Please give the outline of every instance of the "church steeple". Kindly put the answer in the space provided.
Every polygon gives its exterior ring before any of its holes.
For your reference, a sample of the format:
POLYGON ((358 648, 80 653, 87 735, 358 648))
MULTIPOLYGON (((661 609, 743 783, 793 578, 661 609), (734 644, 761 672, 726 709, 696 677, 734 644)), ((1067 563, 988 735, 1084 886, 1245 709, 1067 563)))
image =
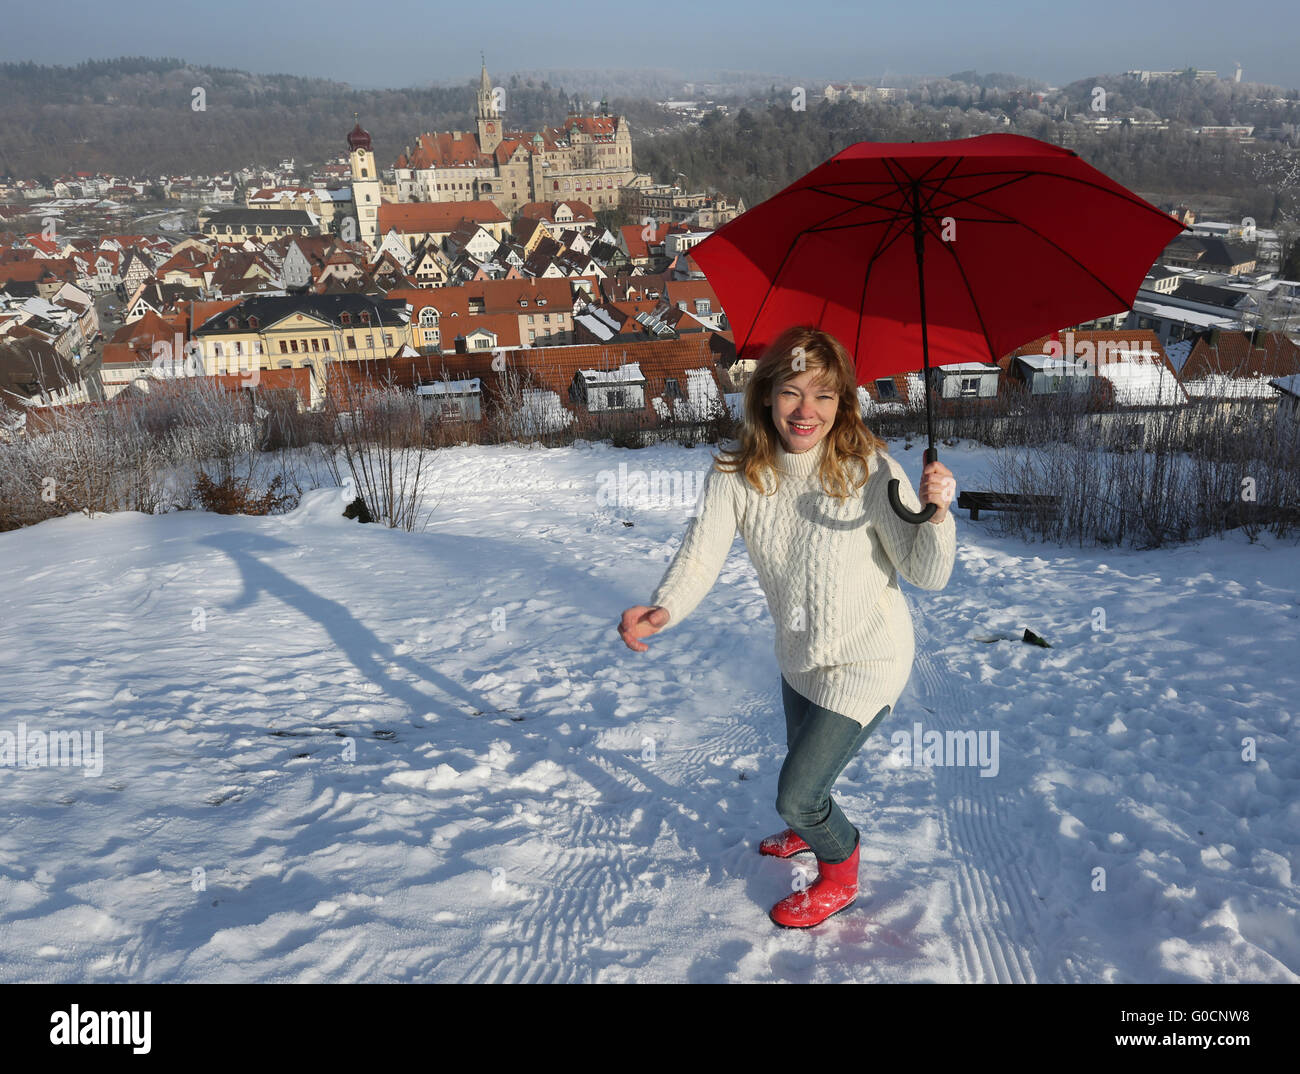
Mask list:
POLYGON ((504 108, 497 109, 497 95, 494 91, 481 53, 482 64, 479 88, 477 92, 477 130, 480 149, 483 153, 492 153, 502 140, 502 128, 504 108))

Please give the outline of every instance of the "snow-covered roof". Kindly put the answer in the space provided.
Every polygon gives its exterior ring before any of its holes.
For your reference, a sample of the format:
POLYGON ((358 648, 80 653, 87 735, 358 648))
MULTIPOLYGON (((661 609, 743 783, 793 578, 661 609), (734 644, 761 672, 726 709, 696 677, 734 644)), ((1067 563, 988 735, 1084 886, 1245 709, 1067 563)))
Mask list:
POLYGON ((981 362, 958 362, 935 367, 946 372, 969 371, 977 371, 985 373, 996 373, 1001 371, 996 364, 981 362))
POLYGON ((563 406, 557 393, 551 390, 526 388, 521 392, 521 412, 519 416, 519 424, 523 432, 540 432, 549 431, 564 427, 573 421, 573 414, 563 406))
POLYGON ((579 373, 588 384, 609 383, 619 383, 644 381, 644 377, 640 370, 639 363, 632 362, 622 364, 618 369, 610 370, 580 369, 579 373))
POLYGON ((1153 355, 1148 358, 1139 351, 1122 352, 1119 360, 1108 360, 1097 364, 1097 375, 1106 378, 1113 386, 1115 402, 1121 405, 1167 405, 1185 402, 1185 395, 1176 378, 1166 365, 1153 355))
POLYGON ((1184 381, 1183 386, 1190 396, 1201 398, 1228 399, 1277 399, 1279 392, 1265 377, 1231 377, 1224 374, 1210 374, 1203 378, 1184 381))
POLYGON ((1217 327, 1224 328, 1236 328, 1236 321, 1228 318, 1169 304, 1140 300, 1133 303, 1133 310, 1139 313, 1174 320, 1207 328, 1217 327))
POLYGON ((1269 381, 1270 385, 1278 389, 1285 394, 1295 397, 1300 397, 1300 374, 1293 374, 1287 376, 1275 378, 1269 381))
POLYGON ((661 396, 654 396, 651 401, 660 418, 667 418, 675 414, 678 419, 697 421, 707 420, 719 396, 715 379, 708 369, 704 368, 686 369, 687 384, 684 389, 684 398, 665 399, 661 396))
POLYGON ((1018 355, 1018 360, 1036 372, 1048 371, 1058 375, 1083 374, 1091 372, 1083 364, 1071 358, 1046 354, 1018 355))
POLYGON ((457 394, 475 393, 480 391, 480 378, 467 378, 462 380, 450 381, 435 381, 425 384, 419 385, 416 390, 417 395, 457 394))
POLYGON ((579 313, 574 315, 574 319, 599 339, 606 340, 613 338, 619 330, 619 325, 608 311, 600 307, 590 306, 579 313))
POLYGON ((1165 351, 1173 367, 1180 371, 1185 363, 1193 348, 1195 341, 1188 339, 1176 341, 1165 345, 1165 351))

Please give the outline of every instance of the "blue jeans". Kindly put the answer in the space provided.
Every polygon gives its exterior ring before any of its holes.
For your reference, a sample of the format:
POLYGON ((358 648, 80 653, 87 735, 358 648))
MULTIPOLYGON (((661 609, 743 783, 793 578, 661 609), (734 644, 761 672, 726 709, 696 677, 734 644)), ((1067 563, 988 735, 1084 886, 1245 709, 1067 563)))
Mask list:
POLYGON ((830 790, 840 774, 891 708, 887 705, 865 726, 850 718, 816 704, 796 692, 782 676, 782 697, 786 718, 788 754, 779 775, 776 809, 789 826, 806 841, 819 860, 832 864, 846 861, 857 847, 859 833, 830 796, 830 790))

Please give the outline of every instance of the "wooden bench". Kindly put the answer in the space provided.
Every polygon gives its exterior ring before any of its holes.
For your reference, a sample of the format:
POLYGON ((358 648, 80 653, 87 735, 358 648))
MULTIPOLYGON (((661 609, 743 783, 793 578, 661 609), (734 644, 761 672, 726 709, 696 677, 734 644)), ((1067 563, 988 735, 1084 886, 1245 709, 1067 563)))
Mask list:
POLYGON ((1046 495, 1028 495, 985 491, 961 491, 958 496, 957 507, 970 510, 970 519, 977 522, 980 510, 1003 510, 1022 511, 1046 509, 1050 515, 1055 515, 1059 509, 1059 497, 1046 495))

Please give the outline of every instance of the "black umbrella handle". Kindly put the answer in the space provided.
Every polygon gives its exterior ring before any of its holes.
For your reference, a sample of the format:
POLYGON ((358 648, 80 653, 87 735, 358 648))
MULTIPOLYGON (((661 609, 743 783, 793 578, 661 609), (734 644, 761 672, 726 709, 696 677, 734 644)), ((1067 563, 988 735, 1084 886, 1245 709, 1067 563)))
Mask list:
MULTIPOLYGON (((902 502, 898 492, 899 480, 893 477, 888 483, 888 494, 891 507, 898 516, 906 521, 916 524, 926 523, 938 509, 938 505, 931 503, 924 504, 921 511, 913 512, 902 502)), ((937 449, 929 446, 924 453, 924 465, 937 460, 937 449)))

